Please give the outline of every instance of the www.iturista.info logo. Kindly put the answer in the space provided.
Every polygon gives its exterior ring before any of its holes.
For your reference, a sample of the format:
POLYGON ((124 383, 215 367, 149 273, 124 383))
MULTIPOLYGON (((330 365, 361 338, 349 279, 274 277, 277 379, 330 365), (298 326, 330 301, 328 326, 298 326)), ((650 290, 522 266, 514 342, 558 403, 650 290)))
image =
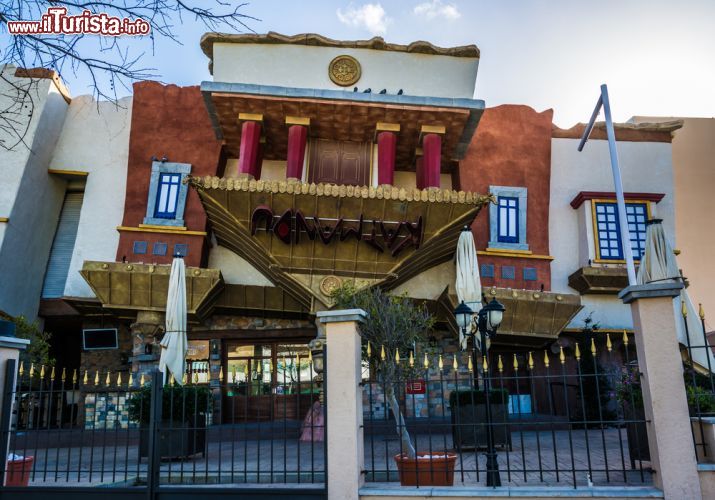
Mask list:
POLYGON ((93 13, 86 9, 79 15, 67 15, 66 7, 52 7, 37 21, 8 21, 8 30, 11 35, 74 34, 92 34, 110 36, 120 36, 124 35, 135 36, 147 35, 151 29, 150 23, 140 18, 134 19, 111 16, 105 13, 93 13))

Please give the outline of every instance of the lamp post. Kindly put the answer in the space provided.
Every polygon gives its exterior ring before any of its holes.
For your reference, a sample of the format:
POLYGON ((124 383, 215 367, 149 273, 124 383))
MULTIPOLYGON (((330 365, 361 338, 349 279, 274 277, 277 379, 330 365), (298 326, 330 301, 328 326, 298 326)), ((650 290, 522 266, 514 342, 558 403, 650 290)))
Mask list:
POLYGON ((455 318, 465 337, 472 337, 472 355, 474 370, 477 366, 476 349, 476 334, 480 333, 480 343, 482 355, 487 362, 486 367, 486 372, 483 377, 486 407, 487 433, 486 485, 494 487, 501 486, 501 481, 496 452, 494 445, 494 434, 492 425, 490 383, 490 363, 488 363, 488 351, 487 340, 495 337, 502 320, 505 307, 494 298, 478 312, 475 318, 471 308, 462 301, 454 311, 455 318))

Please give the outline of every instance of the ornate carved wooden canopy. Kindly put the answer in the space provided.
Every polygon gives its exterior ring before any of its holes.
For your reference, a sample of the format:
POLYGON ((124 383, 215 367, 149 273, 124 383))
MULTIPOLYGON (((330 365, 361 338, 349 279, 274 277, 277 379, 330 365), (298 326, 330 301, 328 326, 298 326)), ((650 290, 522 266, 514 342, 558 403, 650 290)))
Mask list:
POLYGON ((358 286, 381 285, 389 290, 429 268, 453 258, 461 227, 471 223, 481 208, 492 199, 488 196, 445 190, 414 190, 307 184, 296 182, 269 182, 207 177, 188 180, 200 196, 219 244, 230 249, 247 261, 306 308, 330 307, 329 290, 344 280, 355 280, 358 286))

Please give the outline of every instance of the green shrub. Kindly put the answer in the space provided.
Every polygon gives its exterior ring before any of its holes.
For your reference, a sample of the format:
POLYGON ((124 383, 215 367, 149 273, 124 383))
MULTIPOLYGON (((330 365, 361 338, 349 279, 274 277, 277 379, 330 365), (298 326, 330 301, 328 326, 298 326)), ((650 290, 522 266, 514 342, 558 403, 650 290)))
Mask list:
MULTIPOLYGON (((176 384, 164 386, 162 392, 162 420, 170 420, 181 423, 195 419, 196 415, 207 415, 212 409, 212 397, 210 389, 205 386, 196 386, 192 385, 182 386, 176 384)), ((128 414, 130 421, 148 424, 150 419, 151 387, 147 385, 134 392, 128 400, 128 414)))

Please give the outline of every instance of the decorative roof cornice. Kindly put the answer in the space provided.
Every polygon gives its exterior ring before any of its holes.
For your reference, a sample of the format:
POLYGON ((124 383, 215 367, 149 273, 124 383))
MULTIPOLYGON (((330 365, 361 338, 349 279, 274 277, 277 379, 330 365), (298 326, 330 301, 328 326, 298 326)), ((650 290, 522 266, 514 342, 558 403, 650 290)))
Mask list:
POLYGON ((346 198, 381 199, 401 201, 414 201, 468 204, 480 207, 494 201, 493 195, 485 195, 469 192, 444 189, 408 189, 389 186, 371 187, 362 187, 328 184, 303 183, 298 181, 272 181, 225 178, 220 178, 215 176, 195 177, 188 176, 186 181, 197 188, 252 192, 300 194, 305 194, 346 198))
MULTIPOLYGON (((684 124, 684 120, 674 120, 672 121, 653 123, 614 123, 614 128, 617 140, 628 142, 671 142, 673 132, 681 128, 684 124)), ((552 126, 552 138, 562 138, 581 139, 586 126, 584 123, 579 123, 568 129, 563 129, 555 125, 552 126)), ((605 122, 596 122, 590 136, 591 139, 606 139, 606 131, 605 122)))
POLYGON ((358 40, 350 41, 336 40, 314 33, 299 34, 291 36, 273 32, 269 32, 265 34, 228 34, 209 32, 203 35, 200 42, 201 49, 208 58, 213 62, 213 43, 271 44, 281 44, 332 47, 377 50, 457 57, 480 58, 480 52, 476 44, 445 48, 436 46, 426 41, 416 41, 406 45, 388 43, 381 37, 374 37, 368 40, 358 40))

